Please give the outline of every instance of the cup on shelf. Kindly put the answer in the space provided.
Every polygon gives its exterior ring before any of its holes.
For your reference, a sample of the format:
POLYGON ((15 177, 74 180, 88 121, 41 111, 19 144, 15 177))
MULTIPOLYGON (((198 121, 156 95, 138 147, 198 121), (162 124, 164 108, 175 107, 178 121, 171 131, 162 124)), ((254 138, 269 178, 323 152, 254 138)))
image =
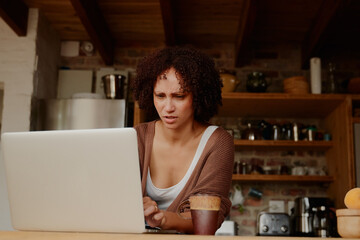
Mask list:
POLYGON ((291 173, 291 174, 296 176, 307 175, 307 168, 302 166, 296 166, 292 168, 291 173))
POLYGON ((318 168, 316 167, 309 167, 308 170, 307 175, 314 175, 312 176, 317 175, 318 175, 318 168))

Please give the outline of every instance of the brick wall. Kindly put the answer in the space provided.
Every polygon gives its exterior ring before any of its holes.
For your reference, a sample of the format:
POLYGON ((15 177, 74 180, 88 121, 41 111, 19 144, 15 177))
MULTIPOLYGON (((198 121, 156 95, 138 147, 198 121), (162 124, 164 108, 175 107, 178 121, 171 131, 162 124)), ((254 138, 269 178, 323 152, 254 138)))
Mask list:
MULTIPOLYGON (((327 197, 327 184, 319 184, 294 183, 254 182, 247 182, 233 181, 231 192, 232 197, 236 197, 235 189, 240 187, 242 195, 246 200, 241 204, 238 204, 237 199, 233 199, 234 205, 231 210, 230 215, 230 219, 236 221, 239 225, 239 235, 247 236, 256 234, 256 221, 258 214, 262 211, 269 211, 269 201, 274 200, 280 200, 284 202, 286 213, 291 214, 290 208, 293 204, 295 198, 304 196, 315 197, 327 197), (250 189, 255 189, 262 193, 262 197, 260 199, 248 195, 250 189)), ((309 168, 314 169, 318 172, 327 172, 326 159, 324 151, 301 151, 257 150, 242 150, 236 149, 235 156, 235 163, 246 163, 247 166, 258 166, 264 169, 267 166, 274 168, 284 166, 288 174, 291 174, 291 169, 298 166, 305 166, 309 168)), ((211 120, 213 124, 220 125, 228 130, 237 128, 242 134, 246 128, 246 121, 256 122, 261 119, 235 118, 221 118, 215 117, 211 120)), ((316 125, 321 130, 321 123, 316 119, 263 119, 269 122, 276 123, 280 123, 286 120, 292 122, 296 120, 299 123, 310 125, 316 125)))
MULTIPOLYGON (((247 75, 254 71, 261 71, 266 75, 269 86, 266 92, 283 92, 283 79, 294 76, 304 76, 309 81, 310 76, 308 68, 305 70, 301 69, 301 47, 298 45, 278 45, 274 44, 270 46, 260 46, 251 52, 251 60, 248 65, 238 68, 235 67, 235 62, 234 47, 229 44, 217 44, 210 47, 200 49, 214 59, 217 68, 233 70, 236 72, 236 76, 240 83, 236 90, 241 92, 246 91, 246 85, 247 75)), ((349 78, 360 75, 360 63, 357 56, 347 55, 345 53, 336 57, 332 56, 322 59, 322 78, 323 84, 326 84, 328 77, 328 63, 331 62, 335 64, 336 68, 336 78, 340 86, 345 84, 349 78)), ((154 50, 164 46, 157 46, 150 48, 119 48, 115 50, 115 58, 113 67, 116 69, 127 69, 134 76, 135 69, 140 59, 154 50)), ((65 67, 69 67, 73 69, 91 69, 96 70, 102 67, 107 67, 102 60, 97 52, 93 56, 61 57, 61 65, 65 67)), ((341 92, 346 92, 346 89, 343 87, 338 90, 341 92)))

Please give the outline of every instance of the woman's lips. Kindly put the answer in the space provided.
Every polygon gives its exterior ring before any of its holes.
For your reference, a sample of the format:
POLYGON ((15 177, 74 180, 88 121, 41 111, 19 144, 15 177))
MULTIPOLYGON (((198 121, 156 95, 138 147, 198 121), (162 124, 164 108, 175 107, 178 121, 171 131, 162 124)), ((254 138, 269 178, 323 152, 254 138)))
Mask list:
POLYGON ((178 117, 172 116, 164 116, 163 120, 167 123, 170 124, 175 122, 177 118, 178 117))

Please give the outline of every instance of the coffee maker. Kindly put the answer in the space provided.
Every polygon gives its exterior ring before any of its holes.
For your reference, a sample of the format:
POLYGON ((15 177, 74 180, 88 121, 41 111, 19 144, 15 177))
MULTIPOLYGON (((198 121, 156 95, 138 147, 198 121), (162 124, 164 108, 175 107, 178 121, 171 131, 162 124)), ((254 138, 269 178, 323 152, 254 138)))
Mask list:
POLYGON ((336 219, 333 202, 328 198, 301 197, 295 198, 295 204, 291 214, 291 235, 295 236, 316 237, 338 237, 336 219))

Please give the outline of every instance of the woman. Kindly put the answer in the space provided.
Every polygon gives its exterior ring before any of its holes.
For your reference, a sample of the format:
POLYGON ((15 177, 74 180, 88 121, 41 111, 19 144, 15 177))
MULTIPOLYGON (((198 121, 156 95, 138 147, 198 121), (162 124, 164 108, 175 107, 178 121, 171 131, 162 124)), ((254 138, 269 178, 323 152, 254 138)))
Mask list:
POLYGON ((147 224, 153 227, 159 227, 163 229, 174 229, 180 232, 193 233, 192 221, 181 217, 177 213, 179 205, 188 199, 191 195, 200 193, 221 196, 221 207, 218 222, 219 228, 229 212, 231 204, 228 197, 231 181, 234 157, 233 137, 223 129, 216 126, 211 126, 208 122, 211 117, 217 113, 217 108, 221 103, 221 91, 222 83, 211 59, 195 49, 178 47, 173 47, 160 50, 143 59, 138 65, 136 78, 132 83, 134 97, 141 109, 146 110, 148 114, 157 114, 157 120, 135 126, 137 130, 143 193, 144 213, 147 224))

